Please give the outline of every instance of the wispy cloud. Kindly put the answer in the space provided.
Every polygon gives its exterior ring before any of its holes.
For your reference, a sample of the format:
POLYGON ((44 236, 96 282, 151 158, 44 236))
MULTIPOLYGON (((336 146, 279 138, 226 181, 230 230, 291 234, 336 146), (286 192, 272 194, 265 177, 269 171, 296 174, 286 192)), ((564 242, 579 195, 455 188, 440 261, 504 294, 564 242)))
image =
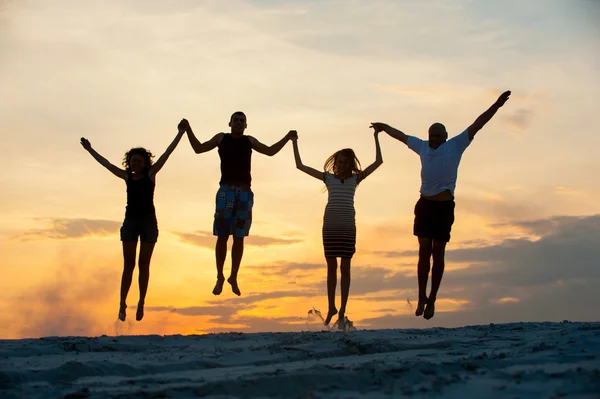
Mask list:
POLYGON ((40 229, 33 229, 11 238, 21 241, 28 241, 49 239, 60 240, 82 238, 92 236, 109 236, 117 233, 122 223, 108 220, 84 219, 54 218, 39 218, 35 220, 41 223, 51 225, 51 227, 40 229))
POLYGON ((518 131, 522 132, 528 129, 531 125, 535 114, 533 110, 529 109, 522 108, 512 112, 506 118, 510 127, 518 131))
POLYGON ((315 287, 313 288, 309 285, 302 286, 298 286, 298 289, 294 290, 279 290, 270 292, 254 293, 248 295, 244 295, 238 298, 233 298, 209 300, 208 303, 215 306, 230 306, 234 307, 240 305, 254 305, 260 302, 272 299, 289 298, 299 298, 316 296, 323 293, 321 290, 315 287))
POLYGON ((287 277, 313 273, 320 270, 325 272, 326 268, 325 263, 302 263, 282 261, 266 265, 252 265, 245 267, 247 268, 264 275, 281 277, 283 278, 287 277))
POLYGON ((522 229, 526 232, 538 236, 556 237, 571 231, 575 233, 582 228, 584 233, 597 230, 597 226, 600 221, 600 215, 593 215, 591 216, 557 216, 544 219, 523 220, 494 224, 498 227, 517 227, 522 229))
MULTIPOLYGON (((179 232, 173 232, 181 241, 202 248, 214 249, 216 237, 214 236, 212 232, 204 231, 196 231, 191 233, 179 232)), ((245 246, 251 246, 264 247, 276 245, 290 245, 302 242, 300 239, 294 239, 271 237, 255 235, 251 235, 244 240, 245 246)))
POLYGON ((245 305, 237 306, 219 304, 212 306, 195 306, 178 308, 166 306, 149 306, 145 307, 145 311, 154 312, 166 312, 178 314, 184 316, 212 316, 211 321, 219 323, 230 323, 232 316, 236 315, 239 311, 248 308, 245 305))
POLYGON ((389 258, 412 257, 413 257, 418 254, 418 250, 409 250, 405 251, 371 251, 370 253, 375 255, 384 257, 389 258))

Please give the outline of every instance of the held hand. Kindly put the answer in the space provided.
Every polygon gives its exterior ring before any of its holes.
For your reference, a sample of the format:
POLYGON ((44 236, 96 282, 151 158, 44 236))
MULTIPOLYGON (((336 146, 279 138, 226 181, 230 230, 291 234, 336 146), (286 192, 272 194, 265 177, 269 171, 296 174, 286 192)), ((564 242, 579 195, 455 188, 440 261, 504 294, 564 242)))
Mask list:
POLYGON ((296 130, 290 130, 287 135, 287 138, 290 140, 294 141, 298 139, 298 135, 296 130))
POLYGON ((376 134, 382 131, 385 131, 386 126, 388 126, 384 123, 378 122, 373 122, 370 127, 374 129, 375 133, 376 134))
POLYGON ((190 128, 189 122, 185 119, 182 119, 178 125, 178 132, 180 132, 180 133, 188 131, 190 128))
POLYGON ((83 147, 85 149, 88 151, 92 148, 91 145, 91 144, 86 138, 82 137, 80 140, 80 143, 83 147))
POLYGON ((509 98, 511 94, 511 93, 510 89, 509 91, 506 91, 500 95, 495 104, 499 107, 502 107, 509 98))

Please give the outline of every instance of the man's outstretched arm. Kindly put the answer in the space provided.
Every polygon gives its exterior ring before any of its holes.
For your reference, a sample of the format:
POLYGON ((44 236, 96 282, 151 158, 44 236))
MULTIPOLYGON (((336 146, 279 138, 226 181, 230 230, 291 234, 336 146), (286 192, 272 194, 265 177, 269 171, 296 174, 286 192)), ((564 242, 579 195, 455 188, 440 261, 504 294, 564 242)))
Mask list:
POLYGON ((392 127, 384 123, 378 122, 373 122, 370 127, 374 129, 377 134, 382 131, 386 133, 392 137, 406 144, 408 139, 408 135, 399 130, 392 127))
POLYGON ((286 134, 281 140, 274 144, 270 146, 265 145, 252 136, 248 136, 252 144, 252 148, 258 152, 269 156, 273 156, 277 154, 285 145, 289 140, 293 138, 297 138, 297 133, 293 130, 286 134))
POLYGON ((472 125, 468 127, 468 134, 469 140, 472 140, 477 132, 488 122, 489 122, 498 110, 509 98, 511 91, 507 91, 502 93, 496 101, 491 107, 478 117, 472 125))
POLYGON ((209 151, 217 147, 220 143, 223 137, 223 133, 219 133, 214 136, 209 140, 203 143, 198 140, 194 134, 192 129, 188 121, 184 119, 181 123, 185 123, 185 130, 187 134, 190 144, 196 154, 198 154, 209 151))

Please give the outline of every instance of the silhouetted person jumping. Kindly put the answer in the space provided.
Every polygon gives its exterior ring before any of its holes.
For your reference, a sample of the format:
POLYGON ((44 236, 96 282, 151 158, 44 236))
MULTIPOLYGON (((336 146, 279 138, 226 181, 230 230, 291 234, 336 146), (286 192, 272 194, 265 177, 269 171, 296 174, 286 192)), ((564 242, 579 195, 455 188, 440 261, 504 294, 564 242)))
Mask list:
POLYGON ((223 271, 227 253, 227 243, 230 235, 233 235, 233 243, 231 252, 232 260, 231 274, 227 280, 236 295, 241 295, 237 280, 244 249, 244 238, 248 236, 252 222, 252 211, 254 194, 251 189, 251 160, 252 150, 270 156, 277 154, 296 133, 290 132, 279 141, 271 146, 266 146, 253 137, 243 134, 247 126, 245 113, 239 111, 232 114, 229 124, 232 133, 219 133, 206 142, 202 143, 197 139, 188 123, 186 129, 190 143, 196 154, 204 153, 218 147, 218 151, 221 162, 221 177, 216 197, 216 206, 213 233, 217 238, 215 249, 217 276, 217 281, 213 291, 213 295, 220 295, 225 279, 223 271))
POLYGON ((421 157, 421 180, 420 197, 415 206, 414 235, 418 237, 419 247, 418 276, 419 300, 415 315, 430 319, 434 316, 435 303, 445 267, 445 248, 450 239, 450 234, 454 219, 455 204, 454 199, 458 168, 463 153, 470 144, 476 134, 495 114, 509 98, 511 91, 505 91, 490 108, 477 118, 473 124, 460 134, 447 141, 448 134, 442 123, 434 123, 429 129, 429 140, 425 141, 413 136, 408 135, 386 124, 377 122, 371 125, 377 131, 384 131, 394 138, 404 143, 421 157), (426 296, 428 277, 431 267, 429 262, 433 256, 432 281, 430 295, 426 296))
POLYGON ((382 155, 378 137, 379 132, 375 131, 376 160, 363 171, 359 162, 353 150, 348 148, 337 151, 326 160, 323 172, 303 164, 298 149, 297 139, 293 139, 294 156, 297 168, 307 174, 324 182, 328 191, 328 199, 323 218, 322 236, 327 268, 328 313, 324 324, 328 326, 332 318, 338 313, 335 304, 335 294, 337 282, 337 258, 340 258, 341 284, 341 304, 338 319, 341 329, 345 320, 345 315, 349 293, 351 278, 351 260, 355 252, 356 236, 356 229, 354 199, 356 187, 383 163, 382 155))
POLYGON ((139 272, 139 300, 136 315, 136 320, 141 321, 144 315, 144 306, 149 280, 149 271, 152 254, 159 232, 153 198, 155 187, 155 177, 176 147, 184 133, 184 127, 180 122, 176 137, 166 150, 154 164, 152 160, 154 155, 143 147, 133 148, 126 153, 123 162, 124 170, 112 164, 94 150, 87 139, 81 137, 81 144, 101 165, 105 167, 116 176, 125 180, 127 191, 127 203, 124 222, 120 230, 120 236, 123 248, 124 266, 121 282, 120 303, 118 318, 123 322, 126 318, 126 300, 132 282, 133 272, 136 262, 136 254, 138 238, 140 242, 140 250, 138 262, 139 272))

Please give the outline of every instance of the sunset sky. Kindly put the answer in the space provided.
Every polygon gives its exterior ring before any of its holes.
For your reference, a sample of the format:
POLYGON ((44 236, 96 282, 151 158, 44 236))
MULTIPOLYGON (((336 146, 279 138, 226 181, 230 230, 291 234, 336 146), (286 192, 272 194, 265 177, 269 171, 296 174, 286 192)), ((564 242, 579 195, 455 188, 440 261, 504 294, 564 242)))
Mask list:
MULTIPOLYGON (((175 136, 178 120, 187 117, 201 142, 224 130, 233 111, 243 110, 249 119, 247 133, 270 145, 295 128, 304 162, 318 169, 335 150, 351 146, 365 167, 376 158, 370 122, 382 121, 424 140, 432 122, 444 122, 451 137, 467 128, 505 90, 512 90, 511 99, 479 134, 463 156, 456 192, 456 220, 448 249, 446 272, 432 321, 416 318, 407 298, 416 306, 416 238, 412 236, 413 208, 418 197, 420 164, 417 156, 401 143, 384 134, 381 139, 384 164, 358 188, 355 198, 358 234, 347 315, 359 329, 452 326, 517 321, 600 320, 600 285, 600 118, 600 4, 594 0, 318 1, 254 0, 172 1, 0 0, 0 154, 0 252, 0 338, 38 337, 47 335, 188 334, 227 331, 299 331, 315 327, 306 320, 311 307, 326 311, 325 265, 320 233, 327 196, 321 183, 295 169, 291 143, 274 157, 253 154, 254 221, 238 279, 243 296, 235 297, 227 284, 220 298, 211 294, 216 277, 212 230, 214 199, 220 174, 217 151, 196 156, 185 137, 157 177, 155 198, 160 234, 153 259, 145 320, 116 322, 122 257, 118 231, 124 218, 125 183, 100 166, 78 143, 84 135, 98 152, 118 166, 129 147, 146 146, 159 157, 175 136)), ((138 296, 136 269, 128 301, 129 318, 133 320, 138 296)))

